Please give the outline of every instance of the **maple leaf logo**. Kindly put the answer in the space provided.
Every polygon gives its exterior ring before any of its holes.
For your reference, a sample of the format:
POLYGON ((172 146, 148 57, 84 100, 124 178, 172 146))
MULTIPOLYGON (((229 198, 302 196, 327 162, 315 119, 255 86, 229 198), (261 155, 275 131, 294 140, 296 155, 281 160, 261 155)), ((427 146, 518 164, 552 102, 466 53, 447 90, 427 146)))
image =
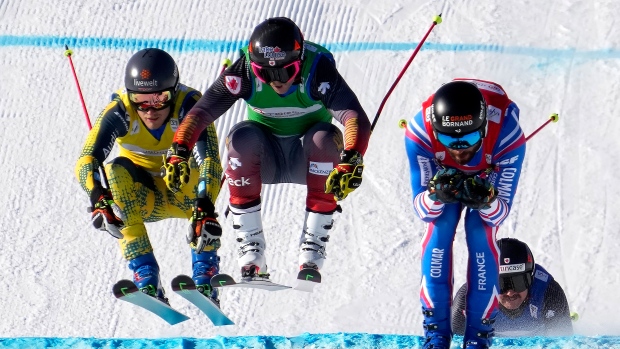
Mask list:
POLYGON ((237 80, 232 79, 227 82, 228 86, 231 90, 236 90, 238 86, 238 84, 237 80))
POLYGON ((228 90, 234 95, 240 94, 239 93, 241 89, 241 78, 237 76, 225 76, 225 85, 228 90))

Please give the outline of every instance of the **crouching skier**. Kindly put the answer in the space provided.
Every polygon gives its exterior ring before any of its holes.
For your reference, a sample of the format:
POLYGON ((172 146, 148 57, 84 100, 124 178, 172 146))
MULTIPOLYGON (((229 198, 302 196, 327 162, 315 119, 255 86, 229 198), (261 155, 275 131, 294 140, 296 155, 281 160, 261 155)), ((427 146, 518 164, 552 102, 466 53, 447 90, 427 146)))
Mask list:
POLYGON ((167 187, 177 179, 162 177, 163 161, 172 143, 174 133, 188 112, 201 97, 201 92, 179 83, 179 73, 176 63, 168 53, 160 49, 148 48, 135 53, 129 60, 126 67, 125 88, 117 91, 112 96, 112 100, 101 113, 86 140, 75 168, 77 179, 90 198, 92 206, 92 220, 95 227, 108 232, 118 239, 123 256, 128 262, 129 269, 133 272, 133 281, 141 291, 168 304, 159 275, 160 267, 154 255, 145 224, 170 218, 189 218, 190 226, 187 238, 190 245, 194 281, 203 294, 219 305, 218 293, 210 287, 210 278, 219 272, 219 258, 217 254, 222 230, 216 218, 214 203, 220 190, 219 179, 222 173, 216 131, 213 125, 204 129, 197 138, 197 142, 180 175, 187 184, 183 188, 167 187), (108 156, 115 143, 120 149, 119 156, 111 160, 105 167, 109 188, 104 188, 98 170, 108 156))
POLYGON ((422 104, 422 108, 407 125, 405 142, 410 165, 414 212, 428 225, 422 241, 422 278, 420 296, 424 318, 425 349, 447 349, 453 337, 450 320, 453 285, 452 248, 457 226, 463 214, 466 239, 469 257, 467 273, 466 318, 463 347, 469 349, 489 348, 493 334, 493 322, 497 312, 498 300, 499 251, 496 242, 497 229, 508 215, 515 195, 525 152, 525 139, 519 124, 519 109, 507 96, 502 87, 495 83, 486 81, 457 79, 442 86, 422 104))

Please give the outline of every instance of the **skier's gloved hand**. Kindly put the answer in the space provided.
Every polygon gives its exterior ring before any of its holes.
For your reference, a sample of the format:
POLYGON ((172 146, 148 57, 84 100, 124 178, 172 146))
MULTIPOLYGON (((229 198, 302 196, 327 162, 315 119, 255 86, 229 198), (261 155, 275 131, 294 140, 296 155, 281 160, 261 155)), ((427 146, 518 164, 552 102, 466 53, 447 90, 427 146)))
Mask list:
POLYGON ((333 193, 337 200, 343 200, 349 194, 361 185, 363 169, 364 168, 362 155, 357 150, 345 150, 340 154, 341 159, 340 163, 330 172, 326 181, 325 188, 325 193, 333 193))
POLYGON ((429 193, 429 198, 432 200, 441 202, 445 204, 455 203, 458 202, 462 192, 463 184, 465 177, 464 173, 457 169, 451 168, 441 168, 427 184, 427 189, 429 193))
MULTIPOLYGON (((197 198, 195 201, 192 216, 190 220, 190 225, 187 236, 187 243, 199 254, 204 251, 206 247, 211 246, 213 250, 217 250, 221 244, 220 239, 222 235, 222 229, 217 220, 217 217, 214 206, 209 198, 197 198)), ((208 248, 205 250, 212 250, 208 248)))
POLYGON ((92 191, 90 197, 90 199, 92 206, 88 211, 92 213, 91 218, 93 226, 97 229, 108 232, 109 234, 118 239, 122 239, 123 235, 120 231, 124 226, 123 220, 124 216, 121 210, 113 201, 111 193, 100 185, 96 185, 92 191))
POLYGON ((166 156, 164 156, 164 163, 162 173, 165 182, 168 189, 174 192, 179 191, 181 187, 189 182, 190 176, 190 169, 188 161, 191 154, 190 150, 185 144, 179 144, 175 142, 168 151, 166 156))
POLYGON ((497 199, 497 194, 494 187, 487 177, 482 177, 477 175, 468 178, 464 181, 463 188, 463 194, 460 200, 462 203, 472 209, 476 210, 490 208, 490 204, 497 199))

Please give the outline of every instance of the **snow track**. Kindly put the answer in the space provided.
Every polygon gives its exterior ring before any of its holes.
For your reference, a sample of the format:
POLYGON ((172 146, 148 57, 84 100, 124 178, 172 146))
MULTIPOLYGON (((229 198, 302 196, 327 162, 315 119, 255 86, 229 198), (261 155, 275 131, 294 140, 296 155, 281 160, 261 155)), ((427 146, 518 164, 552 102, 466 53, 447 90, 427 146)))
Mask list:
MULTIPOLYGON (((580 1, 564 0, 508 2, 487 1, 349 0, 166 1, 120 0, 112 1, 0 1, 0 116, 1 162, 0 229, 3 239, 0 267, 0 304, 3 310, 0 332, 3 336, 105 337, 198 337, 260 335, 296 336, 304 332, 365 332, 391 334, 422 334, 418 288, 420 278, 419 243, 425 226, 414 217, 402 130, 396 121, 413 116, 423 99, 453 77, 473 77, 498 81, 520 107, 523 131, 528 135, 553 112, 560 113, 560 123, 550 125, 528 142, 524 169, 512 213, 497 234, 519 238, 529 243, 536 257, 565 288, 570 304, 582 317, 575 325, 578 334, 620 334, 617 261, 620 194, 618 182, 618 102, 620 98, 620 30, 615 19, 620 10, 617 0, 580 1), (90 227, 86 198, 72 173, 87 131, 68 62, 63 55, 65 42, 74 50, 73 58, 92 122, 105 106, 111 93, 122 86, 124 67, 132 53, 149 45, 168 49, 179 65, 182 82, 204 91, 216 77, 223 58, 237 59, 239 46, 246 43, 253 27, 266 17, 284 15, 297 21, 308 39, 333 49, 339 69, 372 119, 384 95, 437 13, 442 13, 444 22, 437 26, 388 101, 369 143, 363 186, 344 201, 331 235, 322 283, 312 294, 293 291, 227 290, 222 296, 222 307, 238 325, 215 329, 199 312, 170 290, 169 281, 179 273, 191 273, 190 251, 185 242, 186 222, 177 219, 147 225, 171 304, 194 318, 172 328, 144 311, 116 301, 110 291, 116 279, 131 277, 114 239, 90 227)), ((297 245, 304 218, 305 188, 294 184, 263 186, 263 223, 267 240, 267 262, 274 280, 292 285, 297 269, 297 245)), ((223 218, 229 191, 225 187, 216 204, 224 229, 221 270, 237 277, 236 246, 231 220, 223 218)), ((216 122, 222 155, 225 159, 224 139, 232 126, 245 118, 245 106, 240 101, 216 122)), ((462 229, 459 225, 454 252, 455 289, 465 281, 466 250, 462 229)))

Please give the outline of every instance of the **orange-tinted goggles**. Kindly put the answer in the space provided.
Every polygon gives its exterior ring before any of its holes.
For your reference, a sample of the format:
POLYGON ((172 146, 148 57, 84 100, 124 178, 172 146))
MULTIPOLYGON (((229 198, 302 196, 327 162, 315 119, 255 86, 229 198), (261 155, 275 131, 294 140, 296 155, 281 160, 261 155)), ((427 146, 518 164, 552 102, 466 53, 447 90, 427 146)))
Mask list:
POLYGON ((139 111, 148 111, 149 109, 160 110, 164 109, 170 106, 174 102, 173 94, 173 90, 165 90, 160 92, 152 93, 139 93, 129 92, 128 96, 131 104, 139 111))

